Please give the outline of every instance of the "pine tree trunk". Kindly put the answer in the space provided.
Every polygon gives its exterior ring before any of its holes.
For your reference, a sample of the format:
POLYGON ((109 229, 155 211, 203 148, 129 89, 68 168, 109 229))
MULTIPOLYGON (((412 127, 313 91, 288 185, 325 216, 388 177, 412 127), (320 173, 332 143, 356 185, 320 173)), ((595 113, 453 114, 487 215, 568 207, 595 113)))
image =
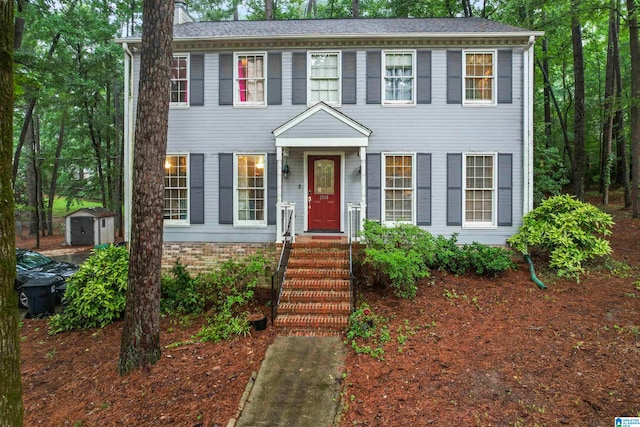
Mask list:
POLYGON ((609 188, 611 181, 611 172, 613 165, 611 159, 614 134, 613 130, 616 106, 616 97, 617 93, 615 69, 615 58, 614 39, 617 38, 616 21, 615 0, 612 0, 609 21, 608 43, 606 69, 605 86, 604 115, 603 119, 601 173, 601 184, 602 202, 606 207, 609 203, 609 188))
POLYGON ((580 6, 580 0, 573 0, 572 4, 573 12, 571 20, 574 70, 575 92, 574 96, 575 100, 574 105, 574 145, 575 167, 573 171, 573 183, 575 196, 580 200, 584 200, 585 190, 586 158, 585 145, 585 92, 584 69, 584 60, 582 42, 581 26, 578 14, 580 6))
POLYGON ((174 3, 170 0, 159 2, 152 0, 144 0, 139 97, 137 106, 133 168, 133 188, 130 253, 127 299, 118 368, 121 374, 157 362, 161 356, 160 341, 160 275, 162 252, 164 174, 164 161, 166 154, 169 103, 170 71, 172 53, 173 15, 174 3))
POLYGON ((640 201, 639 197, 640 173, 640 45, 637 15, 637 10, 633 0, 627 0, 630 47, 631 65, 631 101, 630 114, 631 136, 631 145, 632 149, 631 158, 631 191, 632 213, 633 218, 640 218, 640 201))
POLYGON ((22 387, 20 365, 20 344, 18 322, 17 298, 14 290, 15 270, 15 233, 12 176, 13 124, 14 84, 13 78, 14 18, 14 0, 0 0, 0 7, 0 426, 21 427, 23 423, 22 387))

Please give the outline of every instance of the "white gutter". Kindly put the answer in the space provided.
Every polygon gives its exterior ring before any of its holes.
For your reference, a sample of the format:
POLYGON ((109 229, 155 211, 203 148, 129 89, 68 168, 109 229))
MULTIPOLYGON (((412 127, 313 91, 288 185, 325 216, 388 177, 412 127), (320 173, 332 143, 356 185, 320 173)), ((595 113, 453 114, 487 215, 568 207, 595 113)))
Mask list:
POLYGON ((132 196, 133 190, 132 186, 133 168, 133 141, 134 137, 133 110, 133 98, 132 94, 133 88, 132 74, 133 60, 133 54, 129 49, 127 43, 123 43, 124 57, 124 88, 126 112, 124 115, 124 145, 123 149, 124 155, 123 163, 124 205, 124 214, 123 221, 125 241, 130 241, 131 225, 131 216, 132 196))
MULTIPOLYGON (((389 34, 373 33, 315 34, 317 33, 267 35, 269 40, 292 40, 290 39, 302 40, 335 39, 341 40, 346 39, 399 39, 403 40, 412 39, 438 39, 457 38, 466 39, 499 38, 528 38, 539 36, 543 36, 545 32, 515 32, 462 32, 438 33, 420 32, 389 34)), ((236 35, 228 36, 213 33, 207 35, 192 37, 174 37, 174 42, 200 42, 204 40, 215 41, 223 40, 228 41, 255 40, 265 41, 265 35, 236 35)), ((116 43, 141 43, 141 37, 131 37, 127 38, 115 39, 116 43)))
POLYGON ((523 147, 523 182, 524 186, 523 197, 523 216, 533 209, 533 173, 534 169, 533 128, 533 104, 534 96, 533 92, 534 64, 534 53, 533 48, 535 41, 535 36, 531 35, 523 53, 523 147))

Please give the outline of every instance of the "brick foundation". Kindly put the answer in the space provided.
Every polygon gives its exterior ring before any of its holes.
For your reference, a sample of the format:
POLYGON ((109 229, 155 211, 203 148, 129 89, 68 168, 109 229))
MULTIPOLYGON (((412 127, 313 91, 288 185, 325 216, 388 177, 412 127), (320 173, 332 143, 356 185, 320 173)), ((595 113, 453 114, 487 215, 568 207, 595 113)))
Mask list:
POLYGON ((163 247, 163 252, 162 267, 163 271, 167 271, 172 268, 178 259, 185 265, 190 273, 195 274, 214 270, 217 264, 233 259, 240 259, 261 252, 265 254, 268 258, 276 259, 276 247, 274 243, 221 243, 199 242, 164 242, 163 247))

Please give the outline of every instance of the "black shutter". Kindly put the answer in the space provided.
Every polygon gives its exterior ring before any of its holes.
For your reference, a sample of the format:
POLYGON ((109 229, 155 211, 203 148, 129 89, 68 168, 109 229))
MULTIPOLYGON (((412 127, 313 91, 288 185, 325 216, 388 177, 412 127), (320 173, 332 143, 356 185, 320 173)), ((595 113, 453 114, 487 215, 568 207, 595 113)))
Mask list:
POLYGON ((462 226, 462 154, 454 153, 456 154, 449 153, 447 156, 447 225, 456 226, 462 226))
POLYGON ((447 51, 447 104, 462 104, 462 51, 447 51))
POLYGON ((512 219, 512 154, 498 154, 498 211, 497 226, 513 226, 512 219))
POLYGON ((292 75, 292 104, 297 105, 306 105, 307 101, 307 86, 306 88, 307 80, 307 52, 293 52, 292 75))
POLYGON ((497 69, 498 75, 498 103, 512 103, 512 50, 498 50, 498 65, 497 69))
POLYGON ((431 154, 427 153, 417 153, 417 169, 416 173, 417 181, 417 219, 416 224, 420 226, 430 226, 432 221, 431 212, 431 154))
POLYGON ((233 105, 233 55, 230 53, 219 53, 219 105, 233 105))
POLYGON ((271 225, 276 224, 277 215, 278 213, 276 209, 277 197, 277 158, 275 153, 269 153, 267 156, 267 224, 271 225))
POLYGON ((357 100, 356 97, 356 77, 357 73, 356 52, 352 51, 342 53, 342 104, 356 104, 357 100))
POLYGON ((204 106, 204 54, 190 54, 190 89, 191 93, 190 98, 190 106, 204 106))
POLYGON ((367 164, 366 168, 367 184, 367 218, 373 220, 381 220, 381 212, 382 207, 381 202, 381 153, 375 153, 373 154, 367 154, 367 164))
POLYGON ((234 209, 233 204, 233 154, 229 153, 219 153, 219 198, 218 202, 219 214, 219 224, 233 224, 233 213, 234 209))
POLYGON ((431 104, 431 51, 417 51, 417 75, 416 100, 418 104, 431 104))
POLYGON ((268 105, 282 105, 282 54, 279 52, 269 52, 267 60, 268 67, 267 74, 268 78, 267 85, 267 94, 268 98, 267 101, 268 105))
POLYGON ((381 53, 380 51, 368 51, 367 54, 366 77, 367 95, 367 104, 381 104, 381 53))
POLYGON ((204 224, 204 154, 200 153, 191 153, 190 158, 190 224, 204 224))

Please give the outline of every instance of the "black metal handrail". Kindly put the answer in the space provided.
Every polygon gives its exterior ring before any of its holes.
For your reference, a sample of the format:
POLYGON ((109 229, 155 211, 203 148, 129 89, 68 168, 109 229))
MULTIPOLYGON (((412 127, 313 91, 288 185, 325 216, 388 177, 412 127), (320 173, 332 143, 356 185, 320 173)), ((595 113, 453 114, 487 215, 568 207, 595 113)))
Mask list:
POLYGON ((293 211, 290 211, 287 220, 287 226, 284 235, 284 239, 278 264, 276 271, 272 274, 271 283, 271 323, 273 325, 277 312, 277 308, 279 304, 283 285, 286 275, 286 271, 292 246, 292 235, 291 230, 293 218, 293 211))

